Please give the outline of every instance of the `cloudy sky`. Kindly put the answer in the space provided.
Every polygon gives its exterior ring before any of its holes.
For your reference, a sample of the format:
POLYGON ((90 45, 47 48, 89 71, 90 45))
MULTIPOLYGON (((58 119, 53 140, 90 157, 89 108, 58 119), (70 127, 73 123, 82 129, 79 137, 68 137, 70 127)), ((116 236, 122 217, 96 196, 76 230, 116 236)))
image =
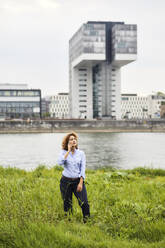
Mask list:
POLYGON ((124 21, 125 23, 138 25, 138 60, 122 68, 122 92, 127 93, 149 94, 158 91, 165 91, 165 16, 164 12, 165 8, 165 0, 82 0, 0 0, 0 83, 28 83, 30 88, 40 88, 43 95, 49 95, 61 92, 68 91, 68 42, 71 37, 84 22, 91 21, 124 21))

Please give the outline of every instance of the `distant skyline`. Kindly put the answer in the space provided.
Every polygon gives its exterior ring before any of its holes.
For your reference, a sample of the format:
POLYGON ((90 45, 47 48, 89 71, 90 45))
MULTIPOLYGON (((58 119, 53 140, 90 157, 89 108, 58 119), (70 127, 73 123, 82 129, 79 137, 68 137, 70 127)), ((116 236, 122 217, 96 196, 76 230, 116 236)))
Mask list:
POLYGON ((121 83, 122 93, 134 93, 147 95, 159 91, 165 92, 165 32, 165 14, 164 16, 165 2, 162 0, 141 0, 137 1, 133 0, 127 0, 123 1, 119 0, 85 0, 83 1, 77 0, 0 0, 0 83, 27 83, 30 88, 41 88, 43 96, 56 94, 59 92, 67 92, 69 87, 68 68, 68 54, 69 40, 80 26, 88 21, 123 21, 127 24, 137 24, 138 30, 138 57, 136 61, 122 68, 122 81, 121 83))

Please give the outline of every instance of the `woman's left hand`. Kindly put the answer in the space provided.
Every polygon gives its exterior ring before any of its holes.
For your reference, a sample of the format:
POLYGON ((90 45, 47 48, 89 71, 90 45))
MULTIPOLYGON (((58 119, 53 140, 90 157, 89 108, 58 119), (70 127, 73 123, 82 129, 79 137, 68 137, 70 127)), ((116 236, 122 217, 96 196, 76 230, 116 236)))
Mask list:
POLYGON ((79 183, 77 187, 77 192, 81 192, 83 187, 83 184, 81 183, 79 183))

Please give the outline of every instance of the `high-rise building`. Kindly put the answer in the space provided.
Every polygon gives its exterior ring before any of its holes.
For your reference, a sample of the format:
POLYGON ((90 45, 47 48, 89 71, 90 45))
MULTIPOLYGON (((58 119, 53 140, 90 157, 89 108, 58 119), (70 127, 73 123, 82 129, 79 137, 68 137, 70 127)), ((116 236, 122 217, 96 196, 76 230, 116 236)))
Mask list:
POLYGON ((82 25, 69 41, 69 96, 69 109, 71 118, 81 118, 83 116, 88 119, 109 117, 107 118, 121 119, 121 89, 120 68, 125 65, 136 60, 137 48, 137 25, 124 24, 124 22, 99 22, 91 21, 82 25))

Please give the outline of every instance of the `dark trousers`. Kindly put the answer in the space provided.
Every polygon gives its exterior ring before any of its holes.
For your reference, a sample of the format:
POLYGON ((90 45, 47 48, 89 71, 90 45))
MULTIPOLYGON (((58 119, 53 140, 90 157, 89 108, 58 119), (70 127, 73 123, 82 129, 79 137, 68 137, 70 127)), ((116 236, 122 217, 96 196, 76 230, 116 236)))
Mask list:
POLYGON ((74 196, 75 195, 82 210, 83 218, 84 222, 90 215, 89 204, 88 205, 87 193, 86 188, 84 183, 83 182, 83 187, 81 192, 77 192, 77 187, 79 183, 80 179, 77 179, 73 181, 71 180, 66 179, 62 177, 60 181, 60 187, 61 193, 64 203, 64 211, 67 212, 70 210, 72 213, 72 196, 74 192, 74 196))

